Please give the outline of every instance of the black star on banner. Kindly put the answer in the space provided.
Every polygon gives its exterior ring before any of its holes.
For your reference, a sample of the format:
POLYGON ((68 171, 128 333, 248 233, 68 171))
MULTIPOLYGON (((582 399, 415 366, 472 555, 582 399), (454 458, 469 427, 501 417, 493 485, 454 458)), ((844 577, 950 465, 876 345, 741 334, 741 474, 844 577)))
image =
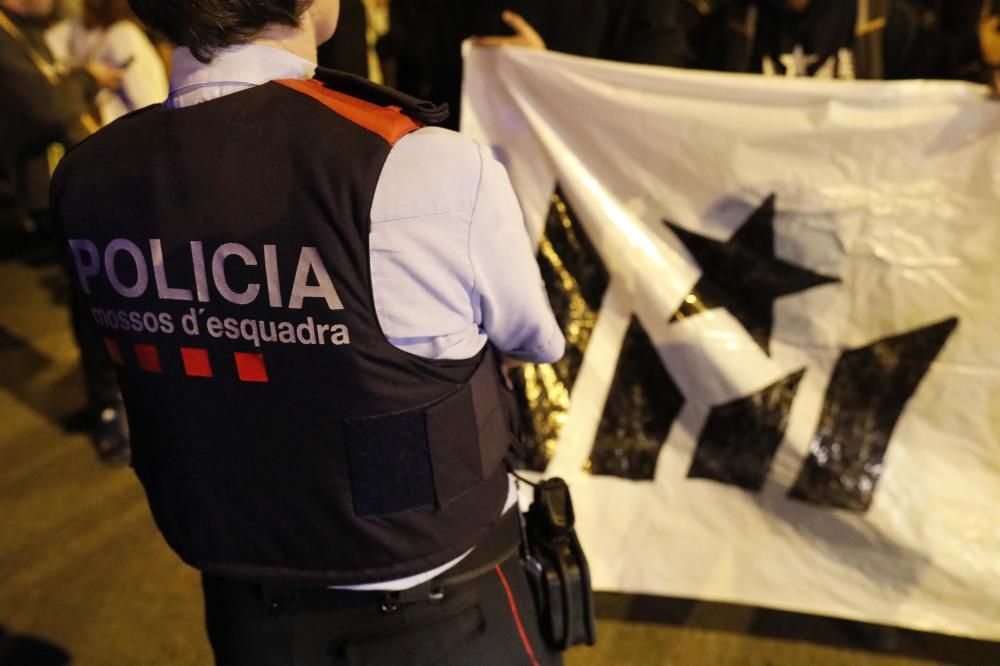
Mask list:
POLYGON ((958 324, 958 319, 953 318, 904 334, 879 341, 869 346, 844 352, 837 363, 827 393, 818 428, 811 442, 810 453, 789 496, 815 505, 867 512, 882 473, 884 460, 894 429, 906 406, 958 324))
POLYGON ((801 292, 825 284, 839 282, 838 279, 819 274, 777 258, 775 254, 773 225, 776 197, 772 193, 728 241, 723 242, 693 233, 668 221, 664 222, 679 238, 701 267, 702 276, 671 319, 671 323, 721 307, 729 311, 769 356, 774 302, 779 297, 801 292))
POLYGON ((552 456, 568 411, 570 394, 578 376, 610 279, 606 266, 588 237, 561 189, 557 188, 553 196, 537 258, 552 309, 567 341, 564 357, 552 365, 528 365, 512 376, 519 409, 518 439, 522 465, 536 471, 544 471, 552 456))
POLYGON ((713 408, 700 437, 688 478, 701 478, 760 492, 769 473, 772 460, 784 436, 794 399, 805 369, 783 379, 753 395, 713 408))
POLYGON ((647 333, 637 318, 633 316, 618 361, 590 458, 591 472, 595 475, 615 476, 633 480, 653 480, 660 451, 675 420, 685 401, 663 364, 647 333))

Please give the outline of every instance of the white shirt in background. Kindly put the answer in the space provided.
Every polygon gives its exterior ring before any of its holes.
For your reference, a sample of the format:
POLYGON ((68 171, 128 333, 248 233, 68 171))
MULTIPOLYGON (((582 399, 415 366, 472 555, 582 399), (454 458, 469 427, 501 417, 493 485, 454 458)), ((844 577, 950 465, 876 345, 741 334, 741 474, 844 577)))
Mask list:
POLYGON ((104 29, 87 29, 79 19, 70 19, 56 24, 46 32, 46 42, 58 62, 69 67, 82 66, 92 61, 114 67, 124 67, 122 86, 118 91, 101 90, 96 100, 103 124, 107 124, 131 111, 164 101, 168 94, 168 83, 163 61, 142 29, 130 20, 119 21, 104 29))

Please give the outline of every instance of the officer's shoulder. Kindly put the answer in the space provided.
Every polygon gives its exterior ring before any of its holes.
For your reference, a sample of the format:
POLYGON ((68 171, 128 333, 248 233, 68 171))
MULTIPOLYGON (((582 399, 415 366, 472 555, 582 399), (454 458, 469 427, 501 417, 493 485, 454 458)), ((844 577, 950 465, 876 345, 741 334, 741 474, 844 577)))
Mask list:
POLYGON ((449 129, 431 126, 421 128, 408 135, 395 146, 390 154, 418 165, 437 165, 437 169, 446 168, 456 168, 471 169, 477 173, 471 174, 477 178, 483 157, 480 144, 466 136, 449 129))
POLYGON ((373 221, 471 211, 475 206, 482 179, 484 156, 480 146, 469 138, 451 130, 434 127, 426 127, 405 136, 390 151, 381 174, 378 191, 382 196, 376 196, 372 212, 373 221))
POLYGON ((380 136, 393 146, 403 137, 426 125, 433 125, 444 121, 448 115, 447 105, 437 105, 405 94, 354 75, 318 67, 313 80, 285 80, 278 82, 289 88, 313 98, 340 116, 369 131, 380 136))

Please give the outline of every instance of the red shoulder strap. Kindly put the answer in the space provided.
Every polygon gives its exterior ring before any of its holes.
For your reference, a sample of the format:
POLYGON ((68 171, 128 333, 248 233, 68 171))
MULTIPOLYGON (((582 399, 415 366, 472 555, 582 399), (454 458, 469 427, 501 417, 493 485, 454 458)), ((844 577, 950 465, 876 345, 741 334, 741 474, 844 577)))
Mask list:
POLYGON ((281 79, 274 82, 311 97, 352 122, 380 136, 392 146, 404 136, 424 126, 420 123, 402 113, 398 107, 383 107, 349 95, 327 88, 318 80, 281 79))

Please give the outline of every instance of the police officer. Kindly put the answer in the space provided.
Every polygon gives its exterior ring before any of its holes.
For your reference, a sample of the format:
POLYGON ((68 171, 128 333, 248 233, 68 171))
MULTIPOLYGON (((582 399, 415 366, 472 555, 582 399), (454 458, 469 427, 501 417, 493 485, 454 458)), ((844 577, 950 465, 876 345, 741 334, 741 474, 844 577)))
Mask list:
POLYGON ((332 35, 338 13, 337 0, 131 0, 136 15, 177 43, 169 100, 116 121, 66 156, 53 181, 53 205, 77 279, 114 360, 132 428, 134 466, 161 532, 181 558, 202 571, 209 637, 219 664, 559 663, 560 655, 543 644, 520 558, 516 498, 503 461, 511 438, 502 375, 516 361, 554 362, 565 344, 549 308, 516 200, 503 169, 487 150, 454 133, 428 126, 445 118, 445 109, 315 65, 316 45, 332 35))

